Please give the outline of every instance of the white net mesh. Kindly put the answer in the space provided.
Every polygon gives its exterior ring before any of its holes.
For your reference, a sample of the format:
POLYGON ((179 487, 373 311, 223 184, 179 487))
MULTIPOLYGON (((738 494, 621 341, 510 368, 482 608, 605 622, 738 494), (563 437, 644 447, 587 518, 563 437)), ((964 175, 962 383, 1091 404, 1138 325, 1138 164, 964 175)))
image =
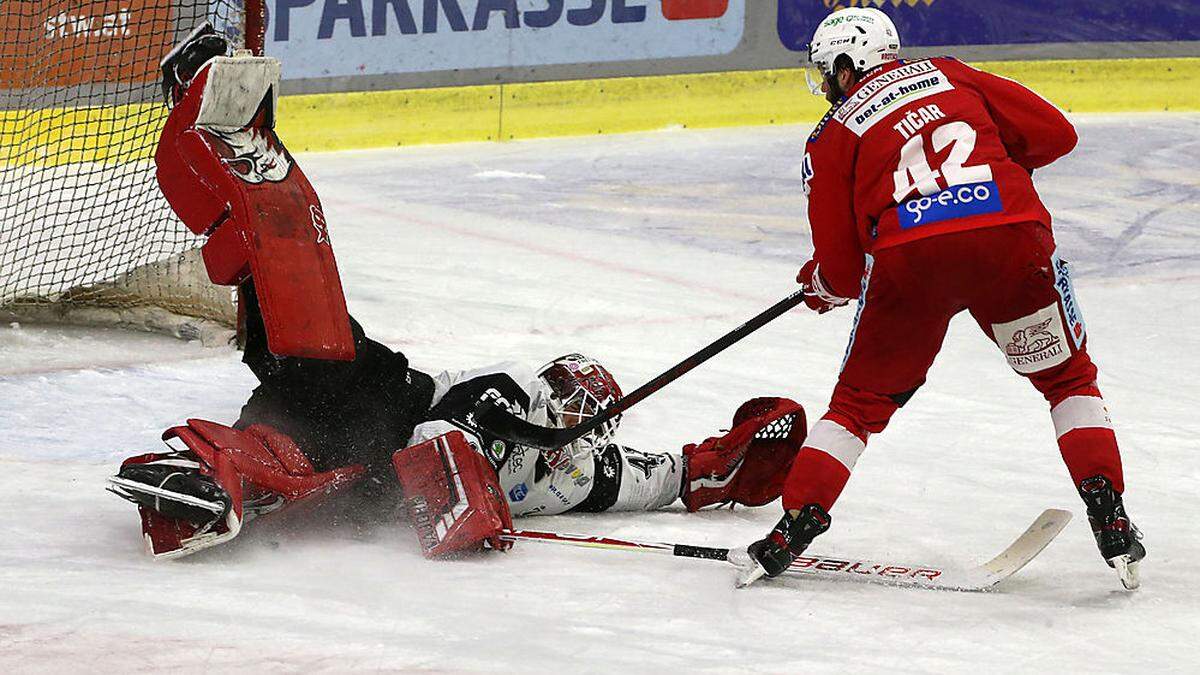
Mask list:
POLYGON ((4 0, 0 24, 0 316, 11 318, 117 323, 170 331, 190 338, 207 322, 232 326, 235 317, 230 291, 208 283, 195 251, 201 241, 178 221, 156 187, 152 154, 167 113, 161 98, 158 59, 198 23, 208 18, 238 46, 243 45, 243 0, 4 0), (167 315, 194 318, 172 321, 167 315))

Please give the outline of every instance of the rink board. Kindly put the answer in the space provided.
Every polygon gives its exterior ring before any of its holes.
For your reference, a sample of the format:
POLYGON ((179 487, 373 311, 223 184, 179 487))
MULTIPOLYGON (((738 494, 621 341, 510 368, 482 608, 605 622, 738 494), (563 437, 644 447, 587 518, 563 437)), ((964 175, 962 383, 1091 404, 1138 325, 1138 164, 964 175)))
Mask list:
MULTIPOLYGON (((809 94, 802 69, 785 69, 399 90, 287 96, 280 98, 279 132, 292 151, 326 151, 411 145, 620 133, 677 127, 698 128, 816 122, 827 108, 822 98, 809 94)), ((1079 60, 979 63, 981 68, 1025 83, 1069 112, 1151 112, 1200 110, 1200 58, 1079 60)), ((167 109, 156 102, 115 107, 0 111, 0 139, 9 150, 0 162, 12 164, 36 163, 54 165, 78 162, 124 162, 150 158, 158 134, 145 132, 146 125, 160 126, 167 109)))
MULTIPOLYGON (((280 134, 294 150, 318 151, 419 144, 619 133, 677 127, 720 127, 815 122, 828 108, 823 99, 809 93, 802 69, 789 69, 619 78, 379 92, 291 96, 280 98, 280 134)), ((1070 112, 1200 111, 1200 58, 1178 59, 1143 59, 994 62, 976 64, 987 70, 1023 82, 1070 112)))

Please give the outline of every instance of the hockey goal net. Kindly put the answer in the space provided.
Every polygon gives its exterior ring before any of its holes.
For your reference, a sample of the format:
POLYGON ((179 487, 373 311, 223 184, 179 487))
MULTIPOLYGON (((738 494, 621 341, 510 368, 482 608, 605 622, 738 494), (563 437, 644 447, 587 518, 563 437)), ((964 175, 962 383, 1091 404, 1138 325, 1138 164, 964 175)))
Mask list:
POLYGON ((0 15, 0 319, 112 324, 170 332, 182 337, 212 339, 234 325, 235 313, 231 292, 208 282, 197 248, 201 241, 178 221, 156 186, 152 155, 167 112, 161 96, 159 59, 195 26, 207 19, 236 44, 261 52, 262 0, 5 0, 0 15))

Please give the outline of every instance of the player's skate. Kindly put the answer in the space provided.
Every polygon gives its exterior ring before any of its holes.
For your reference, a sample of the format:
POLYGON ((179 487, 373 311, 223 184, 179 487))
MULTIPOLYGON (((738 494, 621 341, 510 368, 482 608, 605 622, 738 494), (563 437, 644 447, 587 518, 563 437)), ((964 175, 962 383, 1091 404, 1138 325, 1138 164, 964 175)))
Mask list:
POLYGON ((739 588, 747 586, 763 576, 775 577, 783 573, 791 564, 811 543, 813 539, 829 528, 831 519, 827 512, 818 504, 808 504, 794 516, 787 511, 767 537, 749 545, 745 551, 731 551, 729 558, 739 569, 736 584, 739 588))
POLYGON ((1146 551, 1141 541, 1142 535, 1126 515, 1121 495, 1114 490, 1108 478, 1101 474, 1082 481, 1079 486, 1079 492, 1086 505, 1090 524, 1100 553, 1110 567, 1116 569, 1122 584, 1126 589, 1135 590, 1140 584, 1138 569, 1139 561, 1145 557, 1146 551))

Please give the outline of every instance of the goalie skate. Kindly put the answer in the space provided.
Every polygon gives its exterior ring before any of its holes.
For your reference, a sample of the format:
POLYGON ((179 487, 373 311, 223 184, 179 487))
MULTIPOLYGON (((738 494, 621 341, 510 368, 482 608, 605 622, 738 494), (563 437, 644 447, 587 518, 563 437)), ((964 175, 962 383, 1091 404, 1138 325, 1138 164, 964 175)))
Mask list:
POLYGON ((107 479, 109 491, 137 505, 148 550, 155 558, 179 558, 236 538, 245 523, 257 517, 300 504, 314 506, 326 496, 356 482, 365 472, 363 467, 355 465, 318 473, 291 438, 268 425, 253 425, 243 430, 193 418, 184 426, 170 428, 163 436, 171 452, 138 455, 123 462, 116 476, 107 479))
POLYGON ((108 491, 139 506, 144 506, 171 518, 181 519, 199 526, 203 526, 227 515, 232 504, 229 494, 210 479, 199 474, 200 464, 178 453, 144 463, 123 465, 117 475, 107 479, 108 491))

